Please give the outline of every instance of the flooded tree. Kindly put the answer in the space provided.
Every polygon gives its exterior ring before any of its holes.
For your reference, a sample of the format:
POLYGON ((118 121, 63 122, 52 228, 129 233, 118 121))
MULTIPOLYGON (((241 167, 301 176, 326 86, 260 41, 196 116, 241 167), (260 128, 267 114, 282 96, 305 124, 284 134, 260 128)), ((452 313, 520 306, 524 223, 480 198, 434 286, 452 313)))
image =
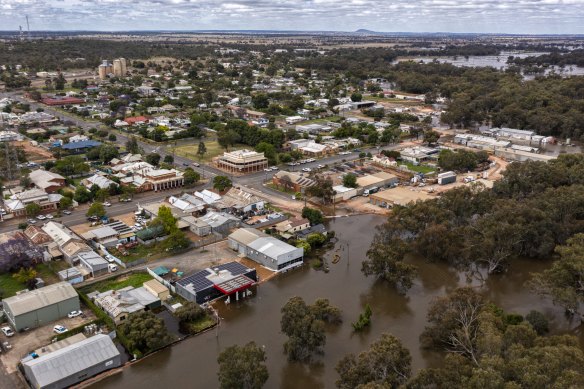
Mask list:
POLYGON ((227 348, 220 353, 218 358, 219 368, 218 376, 221 389, 258 389, 263 387, 269 376, 265 362, 267 358, 264 349, 258 346, 253 341, 243 346, 235 345, 227 348))
POLYGON ((322 354, 324 346, 326 342, 325 323, 338 323, 342 322, 340 310, 330 304, 328 300, 324 299, 319 299, 312 305, 307 305, 301 297, 292 297, 285 305, 282 309, 281 327, 281 331, 288 336, 288 340, 284 343, 284 348, 290 361, 308 361, 313 354, 322 354))
POLYGON ((348 389, 365 387, 382 388, 395 388, 405 383, 409 378, 411 374, 411 357, 408 349, 404 347, 398 339, 392 335, 384 333, 381 338, 372 344, 368 350, 362 352, 357 356, 350 354, 346 356, 337 363, 336 370, 340 374, 340 379, 335 382, 338 388, 348 389))

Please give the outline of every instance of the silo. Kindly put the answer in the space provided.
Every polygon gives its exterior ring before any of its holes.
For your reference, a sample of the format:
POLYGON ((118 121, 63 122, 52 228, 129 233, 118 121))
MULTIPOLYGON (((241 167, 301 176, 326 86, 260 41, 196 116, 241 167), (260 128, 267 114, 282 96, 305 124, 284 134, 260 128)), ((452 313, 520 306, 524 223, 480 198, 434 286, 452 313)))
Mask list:
POLYGON ((119 58, 119 60, 121 64, 122 76, 126 76, 127 72, 127 62, 125 58, 119 58))
POLYGON ((122 76, 122 67, 121 62, 119 59, 115 59, 113 62, 113 72, 114 76, 118 77, 122 76))

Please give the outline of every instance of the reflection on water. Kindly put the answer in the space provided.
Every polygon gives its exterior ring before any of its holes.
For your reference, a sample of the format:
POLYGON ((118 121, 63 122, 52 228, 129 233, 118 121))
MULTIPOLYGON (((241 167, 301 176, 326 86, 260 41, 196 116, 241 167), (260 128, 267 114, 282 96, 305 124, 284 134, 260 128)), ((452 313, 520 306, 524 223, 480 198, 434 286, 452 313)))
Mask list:
MULTIPOLYGON (((428 263, 420 258, 410 258, 419 268, 419 278, 407 296, 399 295, 385 283, 362 275, 360 263, 373 237, 374 226, 384 221, 380 216, 366 215, 334 219, 329 226, 335 230, 339 239, 338 248, 343 254, 338 264, 330 264, 330 273, 316 271, 307 266, 293 272, 285 274, 257 287, 257 295, 251 299, 228 305, 218 304, 220 314, 223 319, 219 332, 212 331, 181 343, 127 369, 122 373, 96 384, 92 388, 143 388, 148 387, 217 388, 217 354, 223 349, 234 344, 244 344, 252 340, 265 347, 270 378, 266 387, 291 389, 304 388, 332 388, 337 377, 334 366, 346 353, 358 353, 366 348, 384 332, 389 332, 398 337, 411 352, 414 369, 439 365, 443 357, 440 353, 420 350, 418 337, 425 327, 427 307, 433 298, 447 293, 465 282, 465 277, 440 263, 428 263), (343 309, 344 324, 328 330, 324 356, 316 358, 315 363, 308 365, 288 362, 283 352, 284 336, 279 332, 281 308, 289 298, 298 295, 310 303, 320 297, 328 298, 332 304, 343 309), (373 312, 371 327, 362 333, 355 334, 350 325, 364 309, 365 304, 369 304, 373 312), (350 262, 341 247, 346 247, 346 241, 350 244, 350 262)), ((549 266, 549 262, 518 260, 509 273, 493 277, 486 282, 484 290, 488 297, 508 311, 525 314, 532 309, 540 310, 550 317, 555 316, 551 323, 553 330, 560 332, 572 332, 569 322, 565 320, 561 311, 528 290, 524 285, 531 272, 538 272, 549 266)))

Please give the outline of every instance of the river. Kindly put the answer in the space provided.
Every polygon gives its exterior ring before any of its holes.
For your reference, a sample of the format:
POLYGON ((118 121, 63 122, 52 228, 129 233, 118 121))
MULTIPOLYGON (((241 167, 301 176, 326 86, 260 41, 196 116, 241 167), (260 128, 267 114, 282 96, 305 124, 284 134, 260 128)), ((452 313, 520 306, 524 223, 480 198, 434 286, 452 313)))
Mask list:
MULTIPOLYGON (((380 216, 366 215, 335 219, 328 226, 336 231, 339 241, 337 245, 343 258, 336 264, 330 264, 330 273, 313 270, 309 266, 275 278, 257 287, 257 295, 241 303, 228 305, 218 304, 222 322, 220 328, 190 339, 150 357, 92 386, 92 388, 122 389, 143 388, 214 388, 218 387, 216 358, 219 352, 226 347, 251 341, 265 347, 270 378, 265 388, 333 388, 337 375, 334 369, 336 362, 348 353, 357 353, 365 349, 384 332, 389 332, 398 337, 411 352, 414 369, 440 365, 442 354, 420 350, 418 338, 426 323, 426 311, 431 300, 452 290, 465 282, 465 278, 443 264, 430 264, 420 259, 411 260, 420 267, 420 275, 406 297, 397 294, 386 283, 362 276, 360 263, 371 241, 375 226, 384 221, 380 216), (279 331, 280 310, 289 298, 298 295, 310 303, 321 296, 343 310, 344 324, 328 329, 324 356, 311 365, 288 363, 282 349, 285 338, 279 331), (371 306, 373 313, 371 328, 362 333, 354 334, 350 323, 356 319, 367 303, 371 306), (347 256, 347 241, 350 249, 347 256)), ((524 285, 531 272, 539 272, 549 266, 549 261, 516 261, 508 274, 490 277, 484 289, 489 298, 509 312, 525 314, 534 309, 544 312, 550 320, 553 332, 573 332, 560 309, 553 307, 549 301, 532 294, 524 285)))
MULTIPOLYGON (((436 56, 410 57, 398 58, 394 63, 410 60, 417 62, 429 63, 435 60, 441 63, 450 63, 458 67, 492 67, 500 70, 504 70, 508 68, 507 60, 510 55, 519 58, 525 58, 531 56, 538 56, 550 53, 542 52, 526 52, 504 51, 497 55, 475 56, 436 56)), ((579 67, 575 65, 569 65, 564 67, 552 66, 546 68, 544 74, 549 74, 552 70, 563 76, 580 75, 584 75, 584 67, 579 67)), ((523 76, 526 79, 533 79, 536 75, 527 74, 523 76)))

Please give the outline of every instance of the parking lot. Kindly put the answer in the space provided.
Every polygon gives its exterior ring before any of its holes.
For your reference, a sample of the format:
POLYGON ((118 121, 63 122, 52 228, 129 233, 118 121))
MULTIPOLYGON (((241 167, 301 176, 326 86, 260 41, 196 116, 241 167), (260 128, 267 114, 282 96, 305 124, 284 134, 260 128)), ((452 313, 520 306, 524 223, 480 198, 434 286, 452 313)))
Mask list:
POLYGON ((79 316, 74 318, 64 318, 37 328, 31 329, 25 332, 17 333, 11 337, 6 337, 3 333, 0 337, 2 343, 8 342, 12 348, 6 351, 4 349, 0 355, 0 360, 4 366, 8 375, 16 372, 18 362, 26 355, 35 350, 50 344, 54 336, 56 335, 52 328, 56 325, 61 325, 69 329, 77 327, 96 319, 92 311, 82 307, 83 312, 83 316, 79 316))

